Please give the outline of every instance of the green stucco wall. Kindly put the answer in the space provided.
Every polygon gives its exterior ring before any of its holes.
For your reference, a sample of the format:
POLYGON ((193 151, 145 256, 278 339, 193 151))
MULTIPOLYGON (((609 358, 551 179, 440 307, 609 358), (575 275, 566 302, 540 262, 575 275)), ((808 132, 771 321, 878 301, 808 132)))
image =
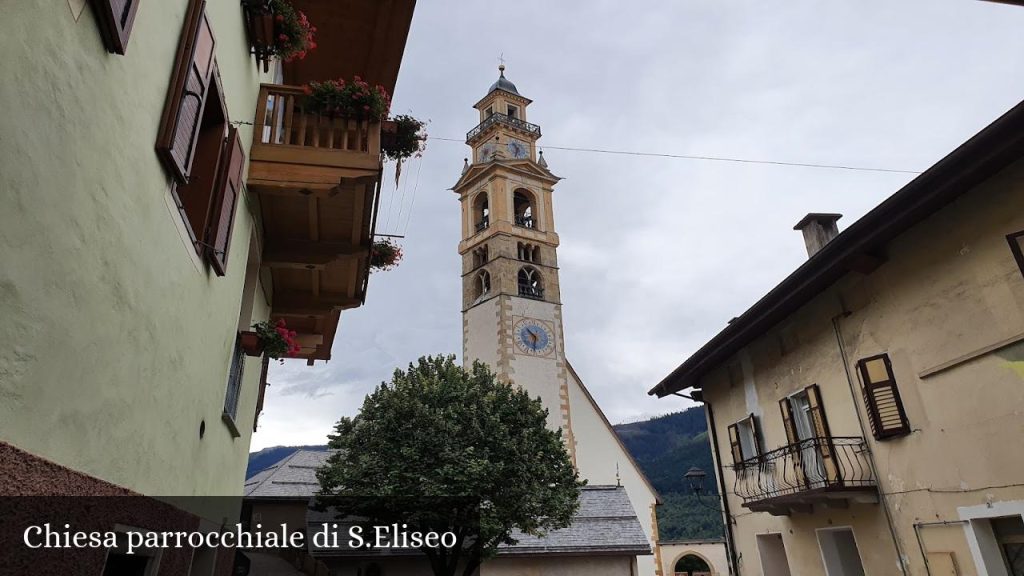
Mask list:
MULTIPOLYGON (((82 472, 150 495, 239 494, 242 487, 260 370, 258 359, 248 359, 238 414, 239 438, 233 438, 221 417, 231 353, 239 315, 248 248, 254 225, 248 201, 238 203, 227 276, 217 277, 189 253, 168 202, 169 180, 153 149, 188 1, 182 0, 142 1, 125 56, 106 53, 91 8, 82 0, 48 2, 15 2, 5 6, 0 32, 4 85, 0 96, 0 286, 0 440, 82 472), (205 419, 206 437, 199 439, 199 426, 205 419)), ((249 55, 238 1, 208 2, 230 120, 252 122, 260 81, 269 81, 249 55)), ((253 320, 267 317, 266 300, 257 296, 253 320)), ((252 131, 242 124, 241 137, 248 148, 252 131)))

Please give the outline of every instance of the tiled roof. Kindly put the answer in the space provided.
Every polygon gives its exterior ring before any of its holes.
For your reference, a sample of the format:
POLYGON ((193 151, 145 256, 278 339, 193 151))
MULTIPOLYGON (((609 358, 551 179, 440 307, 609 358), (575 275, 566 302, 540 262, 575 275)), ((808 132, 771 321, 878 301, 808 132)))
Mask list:
MULTIPOLYGON (((598 554, 619 553, 629 555, 645 555, 651 553, 650 546, 624 488, 620 486, 587 486, 581 490, 580 507, 572 524, 567 528, 551 531, 541 538, 516 532, 512 535, 519 542, 515 545, 499 547, 499 554, 504 556, 566 554, 598 554)), ((300 450, 247 480, 244 495, 249 498, 282 498, 309 499, 320 489, 314 472, 330 457, 331 452, 300 450)), ((307 521, 318 526, 324 521, 337 522, 343 527, 347 524, 334 518, 330 512, 320 513, 309 510, 307 521)), ((313 550, 320 553, 345 553, 341 551, 313 550)))
POLYGON ((328 451, 299 450, 245 481, 243 496, 251 498, 284 498, 307 499, 320 489, 315 473, 317 469, 323 465, 332 452, 328 451))

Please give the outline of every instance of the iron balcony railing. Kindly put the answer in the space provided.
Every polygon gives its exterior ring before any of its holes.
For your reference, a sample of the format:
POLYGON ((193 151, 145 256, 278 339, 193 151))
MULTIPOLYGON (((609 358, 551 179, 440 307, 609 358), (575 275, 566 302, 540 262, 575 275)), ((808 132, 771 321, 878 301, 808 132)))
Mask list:
POLYGON ((515 225, 521 227, 529 228, 533 228, 534 224, 532 216, 520 216, 516 215, 515 218, 515 225))
POLYGON ((518 287, 519 296, 535 299, 543 299, 543 288, 534 286, 520 284, 518 287))
POLYGON ((488 117, 477 126, 468 132, 466 138, 468 142, 493 125, 500 123, 529 133, 541 137, 541 131, 540 126, 525 121, 518 118, 511 117, 505 114, 495 113, 488 117))
POLYGON ((489 219, 488 217, 484 217, 481 221, 476 224, 476 231, 479 232, 485 229, 489 226, 489 219))
POLYGON ((747 460, 735 466, 736 477, 734 492, 743 498, 745 504, 813 491, 822 491, 876 487, 875 475, 869 460, 865 440, 860 437, 814 437, 791 444, 747 460))

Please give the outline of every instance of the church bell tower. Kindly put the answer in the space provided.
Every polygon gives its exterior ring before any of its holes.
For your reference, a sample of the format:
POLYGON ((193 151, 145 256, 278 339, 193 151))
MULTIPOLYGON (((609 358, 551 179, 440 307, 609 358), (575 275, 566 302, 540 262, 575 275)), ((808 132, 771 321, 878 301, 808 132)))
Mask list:
POLYGON ((559 244, 554 221, 552 194, 559 179, 550 172, 537 144, 542 129, 526 119, 531 100, 521 95, 513 83, 506 78, 502 64, 499 78, 476 105, 481 123, 467 133, 466 143, 472 148, 472 164, 467 158, 460 181, 453 187, 461 202, 462 232, 459 252, 462 257, 463 305, 463 357, 467 365, 476 359, 489 364, 501 379, 526 389, 533 397, 539 396, 549 412, 549 426, 562 429, 571 455, 575 457, 567 383, 556 250, 559 244))

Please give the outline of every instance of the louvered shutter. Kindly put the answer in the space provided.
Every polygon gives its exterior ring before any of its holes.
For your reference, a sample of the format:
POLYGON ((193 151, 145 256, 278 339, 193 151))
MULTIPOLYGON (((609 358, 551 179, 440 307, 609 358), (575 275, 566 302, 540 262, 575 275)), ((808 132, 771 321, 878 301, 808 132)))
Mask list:
POLYGON ((1024 274, 1024 231, 1023 231, 1012 234, 1006 236, 1012 253, 1023 276, 1024 274))
POLYGON ((203 112, 213 70, 215 40, 205 12, 205 1, 193 0, 187 16, 160 130, 157 142, 157 150, 166 167, 178 182, 186 183, 190 174, 203 112))
POLYGON ((805 389, 808 398, 809 412, 814 435, 817 439, 815 444, 822 459, 822 467, 830 482, 841 481, 837 473, 837 469, 833 460, 834 448, 828 423, 825 413, 818 384, 812 384, 805 389))
POLYGON ((245 155, 236 127, 230 126, 220 158, 217 179, 215 185, 213 203, 213 212, 210 219, 210 227, 206 235, 205 254, 212 267, 219 277, 225 274, 236 205, 242 191, 242 180, 245 155))
POLYGON ((792 405, 789 398, 782 398, 779 402, 780 409, 782 416, 783 422, 788 444, 792 445, 798 442, 798 436, 796 431, 792 409, 792 405))
POLYGON ((253 432, 256 432, 259 416, 263 410, 264 401, 266 388, 268 385, 267 379, 269 366, 269 357, 264 355, 262 362, 258 396, 254 417, 253 426, 253 432))
POLYGON ((140 0, 92 0, 91 3, 105 46, 110 53, 125 54, 131 32, 140 0))
POLYGON ((733 462, 735 466, 739 466, 743 461, 742 451, 739 439, 739 434, 737 424, 732 424, 728 426, 728 433, 733 462))
POLYGON ((865 402, 874 437, 879 440, 910 434, 910 425, 900 397, 893 373, 890 360, 887 354, 883 354, 858 361, 858 369, 861 375, 865 402))

